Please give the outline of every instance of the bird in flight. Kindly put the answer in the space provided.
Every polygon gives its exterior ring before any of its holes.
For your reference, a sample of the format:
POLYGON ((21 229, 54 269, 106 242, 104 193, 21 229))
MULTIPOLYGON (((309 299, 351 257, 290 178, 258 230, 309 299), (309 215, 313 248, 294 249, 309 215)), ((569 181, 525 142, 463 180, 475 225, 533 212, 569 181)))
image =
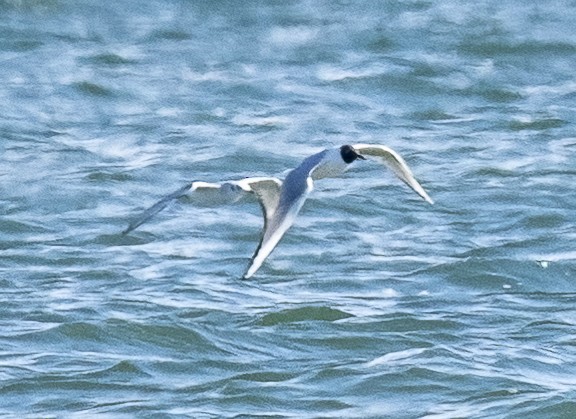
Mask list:
POLYGON ((411 188, 428 203, 433 204, 432 200, 415 178, 403 158, 395 151, 385 145, 356 144, 327 149, 308 157, 298 166, 289 172, 283 181, 272 177, 257 177, 219 183, 192 182, 163 198, 130 222, 122 234, 127 234, 151 218, 163 209, 171 202, 185 196, 202 205, 211 205, 241 202, 247 196, 253 195, 257 197, 263 211, 264 225, 259 243, 248 267, 243 276, 244 280, 252 277, 261 266, 294 222, 296 217, 314 186, 314 181, 319 179, 340 176, 357 160, 373 159, 390 169, 397 177, 411 188))

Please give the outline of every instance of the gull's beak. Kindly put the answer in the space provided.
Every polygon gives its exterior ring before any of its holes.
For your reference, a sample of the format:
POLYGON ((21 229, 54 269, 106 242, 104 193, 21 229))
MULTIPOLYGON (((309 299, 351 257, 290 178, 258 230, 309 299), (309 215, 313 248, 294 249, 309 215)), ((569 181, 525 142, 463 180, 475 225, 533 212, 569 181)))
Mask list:
POLYGON ((357 159, 365 160, 367 159, 356 150, 356 149, 351 146, 350 147, 355 155, 357 159))

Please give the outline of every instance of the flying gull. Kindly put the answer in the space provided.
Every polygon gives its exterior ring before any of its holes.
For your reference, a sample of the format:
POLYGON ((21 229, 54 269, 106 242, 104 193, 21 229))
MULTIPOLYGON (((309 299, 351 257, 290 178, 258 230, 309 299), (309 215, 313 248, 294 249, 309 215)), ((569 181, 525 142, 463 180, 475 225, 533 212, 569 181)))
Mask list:
MULTIPOLYGON (((314 180, 330 177, 336 177, 342 174, 348 169, 350 164, 358 159, 365 160, 367 156, 375 159, 389 168, 396 176, 410 187, 428 203, 433 204, 432 200, 415 178, 403 158, 393 150, 383 145, 358 144, 354 145, 345 145, 338 148, 324 150, 307 158, 297 167, 288 173, 283 182, 277 201, 269 199, 268 205, 272 204, 275 207, 266 209, 264 227, 260 242, 243 277, 247 279, 253 276, 276 246, 286 232, 290 228, 308 196, 313 189, 314 180)), ((259 188, 254 188, 254 192, 259 196, 259 188)))
POLYGON ((127 234, 146 222, 172 202, 186 196, 200 205, 213 205, 234 203, 243 201, 246 196, 253 195, 257 197, 263 211, 264 225, 258 246, 243 277, 247 279, 253 276, 273 250, 294 222, 306 199, 313 189, 314 181, 322 178, 337 177, 344 173, 355 160, 373 159, 386 166, 401 180, 411 188, 428 203, 433 204, 432 200, 414 177, 410 169, 402 157, 392 149, 382 145, 356 144, 327 149, 308 157, 297 167, 289 172, 283 182, 274 177, 255 177, 217 183, 212 183, 197 181, 191 182, 174 192, 164 197, 130 222, 122 234, 127 234))

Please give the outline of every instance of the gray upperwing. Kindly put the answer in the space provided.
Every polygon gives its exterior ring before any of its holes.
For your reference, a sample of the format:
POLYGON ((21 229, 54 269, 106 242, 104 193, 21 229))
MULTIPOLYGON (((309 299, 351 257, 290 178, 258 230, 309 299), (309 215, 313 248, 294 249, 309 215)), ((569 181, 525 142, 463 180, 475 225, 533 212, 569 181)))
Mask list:
POLYGON ((170 194, 164 197, 131 221, 127 227, 121 234, 125 235, 129 233, 150 219, 169 205, 173 201, 185 195, 193 187, 193 182, 191 182, 170 194))
POLYGON ((250 188, 257 197, 262 209, 265 223, 264 225, 266 230, 266 226, 270 221, 278 206, 281 190, 282 183, 279 179, 271 178, 263 178, 255 181, 251 181, 249 184, 250 188))
POLYGON ((268 256, 274 249, 288 229, 290 228, 309 194, 313 188, 313 182, 311 176, 312 172, 317 168, 326 154, 326 150, 313 155, 304 160, 298 167, 289 172, 281 187, 277 208, 269 219, 267 218, 259 244, 251 260, 251 262, 243 278, 248 279, 257 271, 268 256))

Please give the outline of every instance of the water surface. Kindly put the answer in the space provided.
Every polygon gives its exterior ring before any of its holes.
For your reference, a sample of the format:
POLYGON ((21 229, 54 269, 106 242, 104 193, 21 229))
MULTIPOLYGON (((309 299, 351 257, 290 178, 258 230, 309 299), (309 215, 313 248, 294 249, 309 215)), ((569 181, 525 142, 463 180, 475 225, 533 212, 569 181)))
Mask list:
POLYGON ((171 0, 109 2, 28 0, 0 2, 0 154, 0 414, 4 417, 389 417, 402 418, 507 417, 572 418, 576 413, 576 324, 574 151, 576 35, 573 29, 574 1, 523 2, 329 1, 198 2, 171 0), (296 223, 251 282, 239 281, 256 246, 262 222, 257 204, 212 208, 174 206, 127 237, 119 235, 129 218, 192 179, 215 181, 261 175, 283 175, 305 157, 324 148, 359 142, 386 144, 401 153, 437 204, 429 206, 377 165, 358 164, 342 179, 320 180, 296 223))

